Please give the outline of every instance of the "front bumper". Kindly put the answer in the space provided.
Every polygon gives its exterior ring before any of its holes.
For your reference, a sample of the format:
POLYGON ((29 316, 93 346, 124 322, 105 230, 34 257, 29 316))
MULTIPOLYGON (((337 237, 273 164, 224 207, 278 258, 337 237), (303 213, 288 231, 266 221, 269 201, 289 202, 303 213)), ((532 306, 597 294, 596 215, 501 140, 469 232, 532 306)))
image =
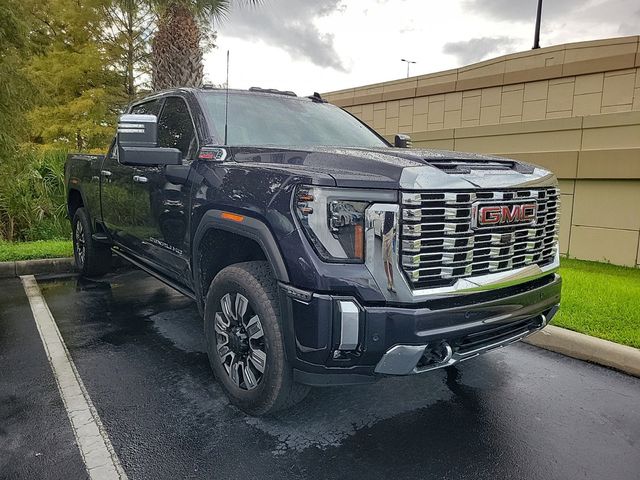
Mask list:
POLYGON ((556 312, 560 301, 561 279, 556 273, 529 282, 490 291, 429 301, 412 307, 380 305, 363 305, 353 297, 338 296, 306 292, 282 284, 280 289, 287 357, 293 366, 296 381, 312 385, 328 385, 370 382, 385 375, 403 375, 423 372, 447 366, 519 340, 544 327, 556 312), (356 305, 357 312, 350 311, 345 305, 356 305), (342 322, 346 317, 351 324, 347 327, 342 322))
POLYGON ((535 317, 510 324, 502 325, 469 335, 468 342, 461 342, 457 345, 451 345, 446 338, 439 343, 433 344, 433 350, 429 344, 423 345, 395 345, 386 352, 376 366, 374 373, 392 375, 405 375, 421 373, 450 366, 475 357, 494 349, 506 346, 522 339, 546 326, 549 320, 558 311, 558 306, 554 306, 552 309, 535 317))

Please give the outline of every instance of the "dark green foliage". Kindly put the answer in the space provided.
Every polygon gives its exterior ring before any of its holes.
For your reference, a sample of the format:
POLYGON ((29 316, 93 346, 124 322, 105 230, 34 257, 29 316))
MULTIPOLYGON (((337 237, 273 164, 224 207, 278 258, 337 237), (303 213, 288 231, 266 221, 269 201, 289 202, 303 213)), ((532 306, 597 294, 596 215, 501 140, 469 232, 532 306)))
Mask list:
MULTIPOLYGON (((177 7, 183 12, 182 22, 173 23, 163 37, 166 45, 182 42, 177 58, 174 49, 165 49, 166 78, 176 81, 174 73, 186 69, 179 60, 189 58, 187 77, 195 79, 192 83, 200 84, 202 75, 202 45, 215 36, 211 20, 224 18, 232 0, 1 0, 0 5, 0 240, 20 240, 68 238, 70 233, 65 214, 63 167, 67 151, 104 151, 113 135, 116 118, 128 102, 137 97, 150 84, 151 62, 151 39, 168 12, 177 7), (179 29, 186 21, 191 27, 186 30, 179 29)), ((237 0, 245 4, 258 4, 261 0, 237 0)))
POLYGON ((102 39, 102 29, 107 27, 103 21, 103 9, 108 0, 47 0, 36 4, 32 8, 36 24, 48 40, 39 54, 33 55, 28 63, 27 72, 39 91, 38 104, 29 113, 31 140, 37 143, 56 144, 80 151, 104 147, 113 133, 113 128, 117 115, 127 101, 123 87, 122 73, 111 67, 113 59, 109 57, 102 39))
POLYGON ((3 0, 0 4, 0 240, 25 240, 69 238, 70 228, 65 216, 65 199, 63 173, 66 151, 104 149, 112 136, 117 115, 128 100, 121 71, 117 69, 100 33, 106 28, 104 10, 111 0, 3 0))
POLYGON ((30 87, 30 82, 23 70, 25 57, 30 53, 31 45, 28 36, 29 26, 25 19, 25 10, 21 1, 15 0, 3 0, 0 4, 0 163, 13 154, 22 135, 26 132, 24 115, 31 104, 33 93, 30 87))
POLYGON ((10 160, 0 163, 0 238, 12 241, 21 240, 62 239, 70 238, 70 229, 65 210, 64 165, 66 158, 66 151, 32 147, 20 149, 10 160))
POLYGON ((105 51, 111 60, 113 68, 120 74, 124 96, 129 103, 142 91, 148 90, 150 81, 150 40, 154 31, 154 21, 156 17, 150 3, 137 0, 111 0, 103 5, 104 19, 109 28, 104 28, 100 37, 105 47, 105 51))

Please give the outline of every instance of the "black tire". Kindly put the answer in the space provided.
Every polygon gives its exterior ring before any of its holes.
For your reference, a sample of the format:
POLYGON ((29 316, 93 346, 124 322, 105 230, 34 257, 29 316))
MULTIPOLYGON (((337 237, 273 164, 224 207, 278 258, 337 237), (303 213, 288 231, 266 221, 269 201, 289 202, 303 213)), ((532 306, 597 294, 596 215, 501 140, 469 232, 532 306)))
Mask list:
POLYGON ((309 387, 294 382, 292 369, 286 359, 276 284, 268 264, 260 260, 232 265, 220 271, 211 284, 205 301, 204 324, 208 357, 214 373, 233 404, 250 415, 265 415, 288 408, 301 401, 309 391, 309 387), (222 302, 227 295, 232 299, 233 307, 240 319, 235 326, 232 320, 227 328, 223 324, 228 320, 222 302), (262 360, 257 354, 261 350, 267 358, 262 365, 263 373, 258 367, 262 360), (238 381, 234 381, 231 372, 235 364, 238 381), (243 297, 247 302, 244 310, 237 306, 245 301, 239 297, 243 297), (225 333, 219 333, 222 328, 226 328, 225 333), (244 330, 245 339, 239 330, 244 330), (215 328, 218 320, 218 334, 215 328), (254 355, 260 362, 255 363, 254 355))
POLYGON ((77 268, 81 275, 85 276, 94 277, 101 276, 109 272, 111 265, 111 250, 109 246, 103 245, 93 240, 92 235, 91 223, 87 213, 84 208, 78 208, 74 215, 72 223, 72 232, 74 252, 74 257, 77 268))

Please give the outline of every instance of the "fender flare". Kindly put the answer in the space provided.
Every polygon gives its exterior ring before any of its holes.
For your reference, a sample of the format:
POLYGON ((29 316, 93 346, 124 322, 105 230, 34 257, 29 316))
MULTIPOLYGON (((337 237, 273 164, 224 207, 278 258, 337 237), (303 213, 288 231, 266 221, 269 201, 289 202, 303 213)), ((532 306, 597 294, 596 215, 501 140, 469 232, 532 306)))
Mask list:
MULTIPOLYGON (((100 214, 100 210, 95 216, 91 210, 90 206, 87 202, 85 194, 81 186, 75 186, 70 188, 69 186, 66 201, 67 204, 66 207, 67 216, 72 224, 73 220, 73 216, 70 214, 69 207, 69 201, 72 191, 76 191, 79 193, 82 203, 82 207, 79 208, 84 208, 87 215, 93 232, 96 232, 97 228, 97 222, 96 217, 100 214)), ((100 205, 97 205, 98 209, 100 209, 100 205)))
POLYGON ((261 247, 270 265, 276 280, 285 283, 289 283, 289 277, 284 260, 275 239, 268 226, 263 222, 253 217, 245 216, 242 222, 238 223, 222 218, 222 210, 210 209, 203 215, 193 237, 192 250, 192 264, 195 290, 198 298, 200 298, 198 292, 202 292, 198 255, 195 254, 205 234, 212 229, 230 232, 253 240, 261 247))
POLYGON ((80 196, 83 206, 87 205, 85 194, 80 186, 72 186, 74 187, 69 186, 67 190, 66 199, 66 207, 67 217, 71 220, 73 220, 70 210, 69 211, 70 205, 70 198, 73 191, 77 191, 80 196))

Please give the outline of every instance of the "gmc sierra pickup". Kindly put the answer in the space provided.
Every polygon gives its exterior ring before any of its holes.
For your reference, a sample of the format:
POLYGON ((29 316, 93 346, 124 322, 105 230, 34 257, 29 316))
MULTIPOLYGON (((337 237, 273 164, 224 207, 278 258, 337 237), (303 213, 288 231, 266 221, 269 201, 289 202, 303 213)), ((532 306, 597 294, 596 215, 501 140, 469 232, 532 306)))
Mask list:
POLYGON ((324 101, 318 94, 303 98, 289 92, 257 89, 228 91, 204 88, 167 90, 134 103, 120 119, 116 137, 105 156, 73 155, 67 161, 68 211, 73 228, 75 258, 82 275, 97 276, 109 271, 112 251, 196 301, 204 320, 204 332, 211 368, 233 403, 252 415, 268 414, 303 399, 310 386, 368 383, 384 376, 418 374, 464 361, 521 339, 545 326, 557 311, 560 298, 559 255, 557 246, 559 193, 555 176, 543 168, 500 157, 410 148, 410 138, 397 134, 394 146, 349 113, 324 101))

